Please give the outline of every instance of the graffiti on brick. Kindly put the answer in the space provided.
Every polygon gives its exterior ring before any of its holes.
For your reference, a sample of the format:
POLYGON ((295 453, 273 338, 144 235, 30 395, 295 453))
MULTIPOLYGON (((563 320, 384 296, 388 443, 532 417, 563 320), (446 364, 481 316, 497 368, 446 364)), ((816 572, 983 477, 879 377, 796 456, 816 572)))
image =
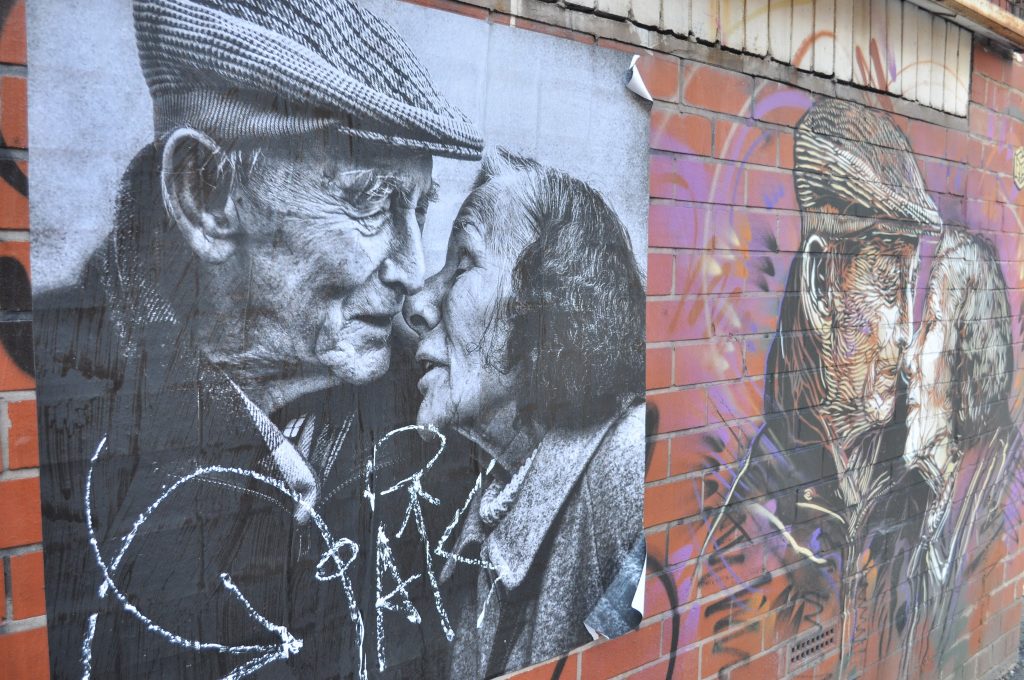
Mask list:
POLYGON ((693 588, 731 590, 720 601, 733 625, 745 621, 764 629, 764 613, 773 612, 771 633, 779 641, 836 625, 838 645, 828 653, 839 677, 854 677, 875 666, 884 677, 928 677, 957 662, 970 621, 957 615, 970 589, 998 558, 1007 532, 1016 521, 1022 441, 1010 404, 1014 364, 1014 341, 1008 289, 995 247, 984 236, 943 220, 926 190, 908 140, 887 116, 844 101, 820 100, 809 109, 796 127, 793 178, 801 216, 800 245, 790 265, 776 328, 767 351, 763 398, 763 424, 751 437, 719 442, 718 449, 742 453, 710 482, 721 507, 709 514, 693 588), (765 572, 744 570, 752 555, 765 572), (919 323, 915 323, 915 300, 924 297, 919 323))
POLYGON ((109 74, 109 64, 69 64, 73 58, 57 38, 38 46, 41 87, 30 112, 40 149, 32 166, 40 188, 32 230, 38 272, 72 271, 66 280, 45 273, 33 296, 51 663, 56 676, 488 678, 565 654, 599 637, 617 637, 639 626, 642 606, 636 600, 646 554, 643 532, 645 248, 648 105, 623 88, 629 55, 399 2, 368 0, 135 0, 130 17, 122 7, 38 14, 52 24, 29 34, 59 36, 72 17, 86 27, 84 40, 124 53, 141 71, 109 74), (107 108, 60 120, 33 112, 47 110, 48 97, 88 101, 89 78, 145 79, 143 102, 153 117, 113 122, 124 138, 111 134, 107 108), (101 177, 112 145, 133 155, 111 200, 113 225, 94 235, 80 213, 112 184, 101 177), (63 138, 97 156, 72 192, 55 190, 63 138), (115 20, 134 22, 134 39, 108 45, 115 20), (73 67, 91 75, 57 82, 44 75, 73 67), (553 67, 537 68, 536 55, 548 55, 553 67))

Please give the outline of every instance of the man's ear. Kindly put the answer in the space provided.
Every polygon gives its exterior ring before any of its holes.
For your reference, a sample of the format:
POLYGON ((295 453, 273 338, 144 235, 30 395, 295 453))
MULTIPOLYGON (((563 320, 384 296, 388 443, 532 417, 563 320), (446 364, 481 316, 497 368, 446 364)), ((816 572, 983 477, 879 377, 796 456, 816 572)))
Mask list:
POLYGON ((201 132, 188 128, 179 128, 168 137, 163 148, 161 164, 161 189, 165 208, 196 255, 204 261, 211 263, 223 262, 234 253, 239 232, 239 223, 235 204, 231 194, 232 170, 228 164, 222 162, 224 152, 216 142, 201 132))
POLYGON ((802 256, 802 275, 801 303, 814 328, 819 330, 823 329, 829 316, 830 304, 830 290, 825 269, 826 265, 826 242, 819 236, 813 235, 808 238, 804 244, 802 256))

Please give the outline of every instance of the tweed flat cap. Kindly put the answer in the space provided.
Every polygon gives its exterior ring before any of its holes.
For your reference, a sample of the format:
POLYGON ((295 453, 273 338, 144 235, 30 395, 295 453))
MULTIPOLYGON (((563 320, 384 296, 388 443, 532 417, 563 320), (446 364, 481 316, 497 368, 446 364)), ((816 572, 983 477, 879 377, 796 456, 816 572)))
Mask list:
POLYGON ((934 203, 925 191, 923 180, 906 137, 889 118, 861 106, 838 100, 825 100, 815 104, 797 125, 794 154, 794 174, 797 197, 801 208, 804 235, 851 236, 871 230, 912 235, 941 231, 941 219, 934 203))
POLYGON ((366 139, 457 158, 479 159, 484 144, 472 121, 440 95, 425 70, 395 29, 351 0, 134 0, 134 18, 140 62, 153 99, 156 135, 181 126, 195 127, 214 135, 232 136, 285 134, 332 128, 366 139))

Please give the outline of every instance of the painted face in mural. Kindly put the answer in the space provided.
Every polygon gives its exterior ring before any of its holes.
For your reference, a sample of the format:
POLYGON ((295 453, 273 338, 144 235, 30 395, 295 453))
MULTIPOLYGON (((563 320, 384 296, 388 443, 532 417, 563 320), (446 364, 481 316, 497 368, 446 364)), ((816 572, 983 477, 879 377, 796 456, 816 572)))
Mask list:
POLYGON ((358 141, 344 135, 315 135, 265 147, 235 168, 231 191, 223 206, 223 234, 185 233, 206 264, 212 298, 204 303, 214 305, 220 318, 203 340, 205 353, 247 387, 293 379, 308 386, 298 392, 339 383, 363 383, 381 376, 389 366, 392 320, 406 296, 422 287, 424 269, 420 233, 426 208, 432 196, 431 157, 358 141))
POLYGON ((859 239, 823 239, 813 236, 806 242, 803 278, 808 287, 803 301, 814 328, 821 338, 826 396, 825 409, 839 438, 855 436, 889 421, 894 412, 901 357, 911 338, 910 320, 913 282, 917 264, 917 241, 900 237, 877 235, 859 239))
POLYGON ((991 245, 961 229, 947 228, 938 247, 928 286, 927 303, 920 328, 904 363, 908 379, 908 434, 903 458, 908 468, 918 471, 930 487, 933 495, 927 514, 927 528, 931 533, 940 528, 953 502, 954 488, 966 451, 982 442, 992 447, 986 457, 993 462, 1006 453, 987 439, 1010 421, 1007 406, 1010 390, 1012 332, 1006 285, 991 245))
POLYGON ((405 307, 405 318, 421 337, 416 357, 427 370, 418 385, 423 398, 418 414, 419 423, 455 427, 476 438, 487 437, 482 431, 491 420, 507 418, 515 406, 513 394, 515 374, 502 366, 509 333, 498 312, 507 300, 512 270, 524 243, 509 244, 508 236, 496 240, 491 223, 501 212, 500 182, 491 182, 477 189, 467 197, 455 221, 449 241, 444 268, 429 278, 422 292, 409 298, 405 307))

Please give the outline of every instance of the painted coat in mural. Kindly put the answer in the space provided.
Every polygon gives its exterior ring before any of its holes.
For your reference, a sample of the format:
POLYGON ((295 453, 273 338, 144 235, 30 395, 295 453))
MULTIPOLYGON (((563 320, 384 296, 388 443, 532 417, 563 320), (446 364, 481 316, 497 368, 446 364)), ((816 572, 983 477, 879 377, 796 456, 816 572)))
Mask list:
POLYGON ((965 595, 964 585, 989 565, 992 551, 998 553, 1013 510, 1008 503, 1017 486, 1023 441, 1010 408, 1014 336, 1007 288, 994 247, 985 238, 944 222, 926 191, 906 137, 886 116, 852 104, 826 99, 809 108, 796 129, 794 178, 801 215, 801 250, 792 260, 776 330, 767 355, 763 424, 738 457, 739 462, 715 481, 722 507, 711 514, 694 585, 730 588, 743 570, 743 546, 763 547, 768 571, 705 612, 712 620, 751 621, 774 609, 774 639, 814 637, 839 644, 838 677, 852 677, 890 655, 889 677, 920 677, 957 661, 951 643, 964 633, 965 619, 950 616, 965 595), (923 316, 915 323, 915 295, 923 305, 923 316))

